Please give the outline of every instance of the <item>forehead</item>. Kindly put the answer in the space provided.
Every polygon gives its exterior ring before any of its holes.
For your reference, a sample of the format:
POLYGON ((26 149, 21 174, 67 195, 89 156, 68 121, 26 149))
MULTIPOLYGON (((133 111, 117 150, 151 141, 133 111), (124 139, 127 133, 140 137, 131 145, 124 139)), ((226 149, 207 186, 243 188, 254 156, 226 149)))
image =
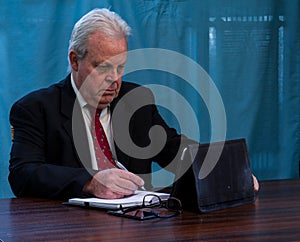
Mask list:
POLYGON ((127 41, 125 37, 117 38, 113 38, 106 35, 100 32, 96 32, 91 35, 88 39, 88 56, 94 60, 100 61, 104 61, 112 58, 117 56, 122 59, 126 58, 127 46, 127 41))

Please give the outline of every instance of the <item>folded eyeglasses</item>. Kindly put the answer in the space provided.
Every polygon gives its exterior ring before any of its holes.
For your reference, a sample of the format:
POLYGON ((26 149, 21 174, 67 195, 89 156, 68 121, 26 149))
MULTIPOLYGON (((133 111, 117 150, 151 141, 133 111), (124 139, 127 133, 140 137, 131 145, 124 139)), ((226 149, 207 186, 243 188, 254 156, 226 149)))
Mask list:
POLYGON ((181 213, 182 213, 182 205, 180 200, 174 197, 170 197, 166 200, 163 200, 158 196, 154 194, 148 194, 144 196, 142 205, 140 206, 136 206, 128 208, 121 208, 121 210, 124 216, 129 215, 127 216, 137 217, 143 219, 147 217, 166 218, 168 218, 173 217, 181 213))

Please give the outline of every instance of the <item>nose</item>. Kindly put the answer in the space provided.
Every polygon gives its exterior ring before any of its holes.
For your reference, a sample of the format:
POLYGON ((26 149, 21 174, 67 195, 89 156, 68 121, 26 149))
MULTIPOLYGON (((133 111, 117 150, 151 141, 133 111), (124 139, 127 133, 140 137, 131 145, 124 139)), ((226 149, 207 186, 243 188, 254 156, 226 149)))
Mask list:
POLYGON ((107 82, 108 81, 113 82, 119 79, 121 76, 118 72, 117 68, 111 68, 109 72, 106 77, 107 82))

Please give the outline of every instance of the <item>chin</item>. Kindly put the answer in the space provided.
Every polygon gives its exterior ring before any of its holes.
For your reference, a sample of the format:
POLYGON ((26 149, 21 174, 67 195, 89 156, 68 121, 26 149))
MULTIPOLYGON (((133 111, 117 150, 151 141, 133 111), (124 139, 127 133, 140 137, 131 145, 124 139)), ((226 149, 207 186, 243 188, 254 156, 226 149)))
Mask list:
POLYGON ((107 98, 100 100, 99 99, 98 108, 102 107, 102 109, 106 107, 114 100, 115 96, 107 98))

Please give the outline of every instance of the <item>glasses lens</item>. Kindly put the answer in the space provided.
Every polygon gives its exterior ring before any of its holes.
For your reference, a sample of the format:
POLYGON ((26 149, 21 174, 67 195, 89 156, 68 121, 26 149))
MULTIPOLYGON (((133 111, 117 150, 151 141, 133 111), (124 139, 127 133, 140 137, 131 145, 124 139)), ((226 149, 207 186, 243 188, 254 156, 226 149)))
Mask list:
POLYGON ((165 208, 159 207, 154 207, 152 208, 151 208, 153 215, 154 213, 157 217, 162 218, 169 218, 175 216, 180 213, 178 211, 170 210, 165 208))
POLYGON ((125 212, 125 214, 130 216, 133 217, 141 219, 147 219, 157 217, 157 215, 151 210, 149 209, 151 208, 139 208, 141 209, 137 209, 132 211, 125 212))
POLYGON ((182 206, 180 200, 179 200, 175 198, 170 197, 167 201, 166 206, 169 209, 175 211, 181 212, 182 208, 182 206))
POLYGON ((159 196, 151 194, 147 194, 146 196, 145 194, 143 201, 143 205, 144 207, 148 207, 157 206, 161 204, 161 200, 159 196))
POLYGON ((148 194, 144 196, 143 202, 142 209, 139 209, 139 212, 143 211, 143 213, 145 212, 149 214, 151 214, 156 217, 165 218, 172 217, 182 212, 182 208, 181 203, 177 198, 171 197, 167 200, 166 201, 162 201, 160 197, 154 194, 148 194))

